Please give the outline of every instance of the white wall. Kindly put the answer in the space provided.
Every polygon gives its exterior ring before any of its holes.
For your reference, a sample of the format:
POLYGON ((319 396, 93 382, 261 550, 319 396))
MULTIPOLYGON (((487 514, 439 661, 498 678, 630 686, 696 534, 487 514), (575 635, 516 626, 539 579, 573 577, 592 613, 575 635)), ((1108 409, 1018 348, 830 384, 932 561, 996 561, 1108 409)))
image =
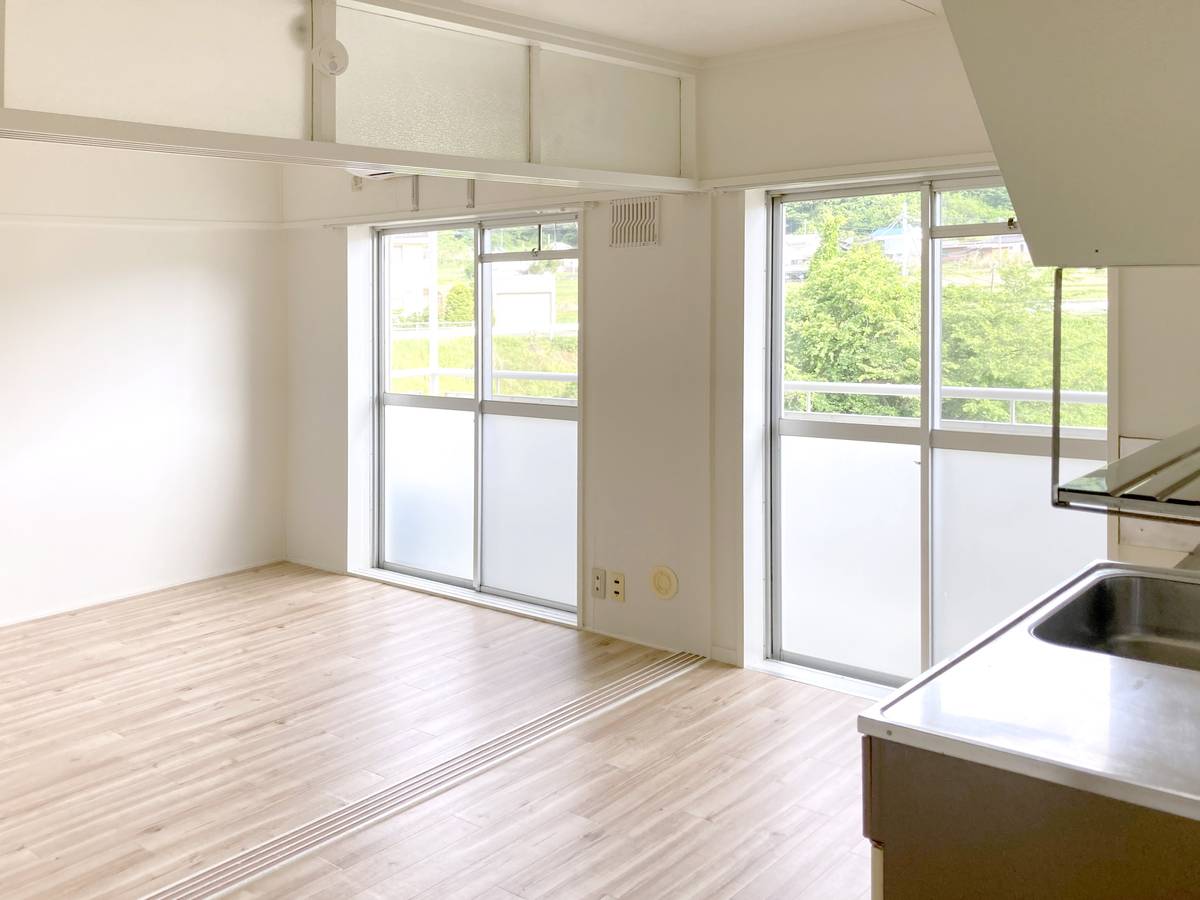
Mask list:
POLYGON ((287 442, 289 458, 286 500, 287 556, 290 560, 333 571, 346 571, 347 483, 347 386, 346 229, 316 227, 290 230, 285 233, 286 256, 288 376, 287 381, 287 442))
POLYGON ((1122 437, 1164 438, 1200 422, 1200 354, 1195 349, 1200 330, 1200 267, 1147 267, 1116 269, 1118 305, 1116 328, 1120 381, 1116 388, 1122 437))
POLYGON ((309 138, 309 0, 102 0, 5 0, 3 103, 12 108, 232 132, 295 138, 309 138))
POLYGON ((0 141, 0 409, 0 623, 21 620, 276 560, 283 556, 284 370, 284 312, 282 290, 277 171, 261 165, 0 141))
POLYGON ((886 162, 990 153, 990 146, 949 30, 940 18, 927 24, 861 32, 784 49, 712 60, 701 73, 698 86, 698 149, 701 178, 717 178, 791 172, 886 162))
POLYGON ((584 511, 585 567, 597 566, 625 572, 627 601, 593 600, 589 625, 598 630, 656 645, 708 653, 711 643, 711 524, 710 337, 709 197, 701 195, 665 197, 662 203, 662 246, 621 250, 609 248, 607 203, 585 215, 583 345, 585 361, 581 406, 584 440, 584 511), (670 565, 679 576, 679 594, 669 601, 656 598, 648 582, 654 565, 670 565))
POLYGON ((766 511, 767 272, 766 268, 769 204, 764 191, 717 193, 713 198, 712 256, 713 262, 713 409, 712 581, 713 585, 712 656, 727 662, 759 661, 764 656, 767 528, 766 511))
MULTIPOLYGON (((1129 442, 1162 439, 1200 423, 1200 355, 1195 351, 1200 328, 1200 267, 1140 267, 1115 269, 1117 305, 1113 334, 1116 345, 1116 384, 1109 388, 1116 402, 1116 429, 1126 454, 1145 444, 1129 442)), ((1153 565, 1173 565, 1200 543, 1200 526, 1159 524, 1126 518, 1121 523, 1117 554, 1122 560, 1153 565)))

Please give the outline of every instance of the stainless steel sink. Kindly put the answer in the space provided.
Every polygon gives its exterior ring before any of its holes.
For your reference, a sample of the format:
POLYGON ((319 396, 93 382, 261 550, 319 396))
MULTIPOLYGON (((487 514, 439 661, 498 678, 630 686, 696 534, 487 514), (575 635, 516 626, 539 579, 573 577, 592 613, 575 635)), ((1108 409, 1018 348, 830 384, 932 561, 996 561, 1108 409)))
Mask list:
POLYGON ((1200 583, 1142 574, 1113 574, 1097 579, 1035 625, 1031 632, 1038 638, 1051 643, 1185 669, 1200 670, 1200 583))

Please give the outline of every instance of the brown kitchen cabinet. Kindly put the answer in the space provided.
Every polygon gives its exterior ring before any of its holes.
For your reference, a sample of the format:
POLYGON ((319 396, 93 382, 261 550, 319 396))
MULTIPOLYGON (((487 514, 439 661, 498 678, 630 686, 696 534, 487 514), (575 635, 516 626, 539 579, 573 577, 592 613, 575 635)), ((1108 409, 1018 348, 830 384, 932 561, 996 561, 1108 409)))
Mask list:
POLYGON ((875 846, 875 900, 1011 900, 1015 898, 1052 898, 1058 900, 1186 900, 1200 897, 1200 822, 1054 783, 875 737, 863 737, 864 833, 875 846))

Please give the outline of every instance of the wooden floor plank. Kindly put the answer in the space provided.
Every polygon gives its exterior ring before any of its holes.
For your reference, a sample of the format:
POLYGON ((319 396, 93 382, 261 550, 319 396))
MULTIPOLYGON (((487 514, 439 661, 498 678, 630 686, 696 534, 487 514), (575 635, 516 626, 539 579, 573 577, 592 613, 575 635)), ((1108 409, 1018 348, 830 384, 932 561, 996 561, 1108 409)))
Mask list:
MULTIPOLYGON (((667 654, 637 645, 358 579, 279 564, 0 629, 0 657, 6 661, 0 688, 0 860, 4 860, 4 898, 134 896, 168 883, 443 760, 667 654)), ((363 887, 346 881, 344 892, 363 887)))
MULTIPOLYGON (((282 563, 0 630, 0 717, 0 858, 4 897, 137 897, 395 783, 666 655, 661 651, 356 579, 282 563)), ((860 833, 858 745, 853 722, 863 700, 711 662, 539 745, 420 805, 321 847, 240 889, 240 898, 490 898, 494 900, 657 898, 861 898, 869 888, 869 853, 860 833)))
MULTIPOLYGON (((855 715, 868 704, 859 699, 710 663, 542 744, 432 801, 316 851, 316 857, 340 868, 345 877, 380 896, 402 898, 515 897, 519 900, 629 898, 801 898, 860 897, 869 887, 869 855, 861 831, 855 715), (434 855, 414 854, 409 844, 419 845, 420 823, 434 813, 464 820, 475 828, 468 838, 434 855)), ((246 887, 247 898, 282 896, 287 867, 246 887)))

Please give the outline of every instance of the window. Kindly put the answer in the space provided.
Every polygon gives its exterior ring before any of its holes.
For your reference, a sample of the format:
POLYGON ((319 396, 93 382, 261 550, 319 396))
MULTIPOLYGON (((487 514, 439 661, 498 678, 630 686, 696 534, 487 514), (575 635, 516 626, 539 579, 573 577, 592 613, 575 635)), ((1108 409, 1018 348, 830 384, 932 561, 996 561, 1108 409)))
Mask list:
POLYGON ((920 415, 919 381, 921 345, 921 194, 914 192, 782 202, 784 411, 793 412, 916 421, 920 415))
MULTIPOLYGON (((940 351, 941 370, 939 415, 943 426, 963 428, 974 425, 1007 425, 1018 432, 1028 425, 1049 426, 1052 349, 1053 270, 1034 268, 1021 234, 1002 234, 946 238, 935 240, 941 332, 940 351)), ((1063 423, 1069 427, 1100 430, 1106 428, 1107 332, 1107 276, 1105 270, 1075 270, 1064 271, 1064 386, 1063 423)))
POLYGON ((474 397, 475 313, 475 234, 472 228, 387 234, 382 240, 384 291, 390 340, 386 348, 390 356, 386 389, 388 393, 464 397, 474 397))
POLYGON ((773 616, 776 644, 790 660, 872 679, 915 673, 920 660, 920 469, 921 365, 922 195, 918 190, 808 199, 783 198, 777 205, 777 316, 777 357, 781 362, 775 462, 777 615, 773 616), (868 518, 846 512, 849 506, 863 511, 872 505, 879 513, 868 518), (875 555, 870 566, 862 564, 869 547, 875 555), (860 441, 857 425, 874 439, 860 441))
POLYGON ((578 223, 574 221, 491 227, 484 230, 483 272, 485 303, 484 317, 491 323, 490 345, 491 377, 485 386, 490 398, 523 399, 574 403, 577 399, 579 266, 578 223))
POLYGON ((579 303, 579 247, 577 219, 555 219, 379 232, 381 335, 378 562, 381 567, 557 608, 574 609, 577 602, 577 459, 579 303))
MULTIPOLYGON (((1032 266, 1004 186, 992 180, 813 195, 783 195, 775 198, 772 339, 772 537, 771 652, 778 658, 885 683, 897 683, 944 657, 1087 562, 1105 554, 1104 520, 1050 508, 1048 501, 1053 272, 1032 266)), ((1066 468, 1086 469, 1105 456, 1107 337, 1107 277, 1103 270, 1072 270, 1064 276, 1064 411, 1066 468)))

